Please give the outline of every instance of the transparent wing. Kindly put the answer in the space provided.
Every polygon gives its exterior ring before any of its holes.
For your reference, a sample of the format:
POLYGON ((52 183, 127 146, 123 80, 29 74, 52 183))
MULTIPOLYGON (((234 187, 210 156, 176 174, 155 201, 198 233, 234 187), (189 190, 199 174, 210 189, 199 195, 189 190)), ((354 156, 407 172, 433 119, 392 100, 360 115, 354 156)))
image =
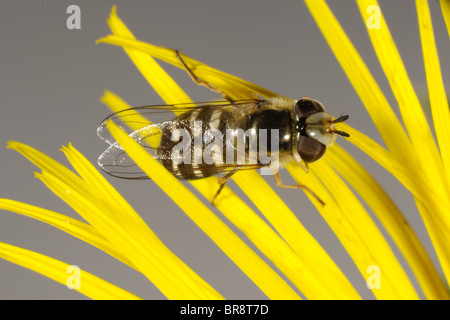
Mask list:
MULTIPOLYGON (((145 179, 147 177, 122 148, 110 135, 105 123, 102 123, 97 130, 100 137, 109 143, 109 145, 103 153, 99 156, 98 161, 99 166, 106 172, 111 175, 116 177, 130 179, 145 179)), ((171 125, 171 121, 165 121, 167 122, 146 125, 139 129, 129 132, 131 129, 127 127, 121 127, 127 132, 131 138, 136 141, 150 153, 154 157, 160 160, 162 159, 158 152, 158 145, 156 144, 162 133, 164 128, 171 125), (151 143, 155 140, 155 144, 151 143)))
MULTIPOLYGON (((167 160, 173 160, 171 152, 166 152, 160 144, 161 137, 165 132, 169 132, 174 128, 182 126, 187 127, 191 125, 194 118, 198 116, 198 112, 208 110, 212 116, 207 123, 213 123, 219 119, 214 119, 215 110, 228 111, 217 113, 221 115, 220 121, 227 127, 237 118, 245 115, 259 106, 262 100, 240 100, 233 103, 220 101, 216 102, 178 104, 174 105, 161 105, 137 107, 123 110, 108 116, 100 125, 97 130, 98 136, 109 144, 105 151, 98 157, 98 165, 107 173, 116 177, 128 179, 144 179, 148 178, 110 134, 106 126, 106 121, 111 120, 149 152, 154 158, 162 161, 167 160)), ((197 178, 202 178, 198 173, 200 168, 204 172, 209 170, 210 175, 230 170, 237 167, 232 164, 228 165, 224 164, 208 167, 200 165, 196 166, 192 165, 188 170, 192 170, 192 177, 197 178)), ((170 171, 176 176, 178 169, 165 166, 170 171)), ((241 169, 253 169, 257 167, 243 165, 241 169)), ((203 126, 202 130, 207 129, 203 126)))

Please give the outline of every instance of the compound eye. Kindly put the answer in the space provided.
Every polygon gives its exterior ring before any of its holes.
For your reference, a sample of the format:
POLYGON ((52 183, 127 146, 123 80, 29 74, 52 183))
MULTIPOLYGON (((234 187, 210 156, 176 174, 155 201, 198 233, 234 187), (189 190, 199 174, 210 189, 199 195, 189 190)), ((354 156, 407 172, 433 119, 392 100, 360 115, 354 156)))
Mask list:
POLYGON ((303 161, 307 163, 313 162, 318 160, 325 154, 326 146, 318 141, 310 137, 306 136, 300 136, 300 137, 297 143, 297 149, 300 156, 303 161))
POLYGON ((324 112, 325 110, 322 104, 319 102, 315 100, 307 98, 303 98, 296 103, 295 110, 295 115, 297 119, 297 120, 303 117, 306 117, 314 113, 320 112, 324 112))

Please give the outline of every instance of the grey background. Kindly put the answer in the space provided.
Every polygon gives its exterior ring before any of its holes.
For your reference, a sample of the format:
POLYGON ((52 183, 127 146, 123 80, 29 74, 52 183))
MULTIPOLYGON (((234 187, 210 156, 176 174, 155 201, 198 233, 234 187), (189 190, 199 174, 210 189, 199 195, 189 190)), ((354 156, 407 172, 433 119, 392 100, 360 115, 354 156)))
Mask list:
MULTIPOLYGON (((343 110, 350 115, 350 124, 378 141, 379 136, 365 110, 302 1, 213 1, 209 0, 95 1, 10 1, 0 2, 0 39, 1 43, 0 76, 0 196, 40 206, 71 216, 78 216, 32 176, 36 168, 18 154, 5 148, 7 141, 12 139, 31 145, 64 164, 68 164, 58 147, 71 141, 93 164, 106 145, 96 137, 96 127, 109 111, 98 101, 105 88, 110 89, 134 106, 162 103, 161 99, 156 95, 120 48, 104 44, 95 46, 95 40, 109 33, 106 21, 112 5, 117 4, 118 14, 139 39, 158 45, 175 48, 205 63, 292 98, 307 96, 320 100, 332 114, 339 115, 343 110), (71 3, 81 7, 81 30, 67 30, 66 25, 66 9, 71 3)), ((265 299, 265 295, 210 241, 152 181, 125 181, 107 178, 141 215, 167 246, 225 297, 235 299, 265 299)), ((80 267, 146 299, 160 299, 165 298, 145 277, 89 245, 43 223, 2 210, 0 214, 0 240, 42 253, 80 267)), ((413 0, 381 1, 381 6, 415 88, 422 99, 428 100, 415 9, 413 0)), ((329 228, 304 195, 294 190, 278 189, 279 194, 346 273, 363 298, 373 298, 357 269, 329 228)), ((0 299, 85 299, 85 297, 49 279, 0 259, 0 299)), ((355 2, 339 0, 328 3, 358 49, 390 101, 397 107, 376 59, 355 2)), ((419 235, 437 266, 436 258, 410 194, 388 174, 350 144, 339 139, 366 166, 389 192, 419 235)), ((445 82, 449 83, 449 40, 437 0, 430 2, 445 82)), ((194 100, 201 101, 218 98, 214 94, 193 84, 183 71, 167 68, 194 100)), ((265 176, 266 180, 275 187, 274 178, 265 176)))

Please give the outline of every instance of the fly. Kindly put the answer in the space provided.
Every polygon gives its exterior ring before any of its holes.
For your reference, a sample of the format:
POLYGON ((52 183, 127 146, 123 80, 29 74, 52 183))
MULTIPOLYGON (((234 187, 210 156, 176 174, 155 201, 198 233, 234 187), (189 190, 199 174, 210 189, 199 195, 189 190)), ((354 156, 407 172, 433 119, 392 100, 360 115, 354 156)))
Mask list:
POLYGON ((228 180, 237 170, 262 169, 274 174, 278 187, 301 189, 311 192, 322 205, 326 204, 314 192, 304 185, 282 185, 278 170, 294 160, 307 172, 309 163, 319 160, 324 155, 326 148, 334 143, 337 136, 350 137, 347 133, 336 129, 334 124, 348 120, 349 116, 343 115, 337 118, 326 112, 324 107, 319 101, 305 97, 297 101, 288 100, 280 97, 265 99, 233 100, 225 93, 211 84, 199 79, 188 67, 177 51, 177 56, 190 76, 197 84, 202 85, 218 93, 227 101, 138 107, 120 111, 111 115, 102 122, 98 129, 98 135, 111 145, 99 156, 98 162, 101 168, 112 176, 129 179, 144 179, 148 178, 112 138, 106 128, 105 121, 111 119, 139 143, 170 172, 177 178, 187 180, 200 179, 219 174, 224 174, 218 179, 219 187, 211 203, 213 203, 228 180))

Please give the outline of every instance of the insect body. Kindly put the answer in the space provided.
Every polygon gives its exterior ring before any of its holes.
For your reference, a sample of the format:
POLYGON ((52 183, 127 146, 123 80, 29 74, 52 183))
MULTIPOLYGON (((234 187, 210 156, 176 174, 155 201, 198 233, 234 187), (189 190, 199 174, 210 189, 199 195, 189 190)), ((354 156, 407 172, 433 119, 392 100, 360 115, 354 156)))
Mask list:
MULTIPOLYGON (((327 113, 320 102, 305 97, 297 102, 281 98, 273 98, 265 100, 246 100, 231 102, 202 103, 195 106, 190 104, 166 106, 151 106, 128 109, 114 114, 108 117, 129 132, 130 136, 141 144, 177 178, 189 180, 204 178, 221 173, 226 173, 219 181, 220 185, 217 195, 231 175, 239 170, 268 168, 274 172, 279 186, 290 187, 299 187, 281 185, 277 170, 293 160, 304 166, 321 158, 328 146, 334 143, 337 135, 348 137, 346 133, 335 129, 334 124, 346 120, 349 116, 342 116, 336 119, 331 114, 327 113), (137 114, 153 119, 162 115, 166 118, 172 116, 174 112, 183 112, 179 116, 154 123, 146 122, 140 128, 133 130, 141 120, 136 118, 137 114), (265 132, 265 139, 261 139, 261 134, 265 132)), ((108 139, 104 121, 98 131, 100 136, 110 142, 110 147, 100 156, 98 161, 103 170, 117 177, 135 179, 147 178, 115 141, 108 139)))
POLYGON ((304 169, 308 170, 307 164, 322 158, 327 146, 333 144, 338 134, 349 138, 348 134, 335 128, 335 123, 342 122, 348 119, 347 115, 336 118, 326 112, 322 104, 316 100, 305 97, 297 101, 280 98, 240 100, 234 101, 228 95, 212 85, 196 77, 176 50, 176 55, 190 76, 197 84, 202 85, 220 94, 227 102, 215 102, 158 106, 148 106, 133 108, 121 111, 110 116, 98 127, 98 135, 111 145, 99 156, 98 162, 103 170, 116 177, 132 179, 141 179, 148 178, 109 135, 105 121, 110 119, 127 131, 132 138, 140 143, 152 156, 161 161, 165 168, 178 178, 189 180, 205 178, 217 174, 224 174, 219 180, 219 187, 213 202, 229 178, 238 170, 259 169, 269 169, 275 176, 278 186, 289 188, 303 188, 310 192, 324 205, 323 201, 304 185, 283 185, 277 170, 294 160, 304 169))

